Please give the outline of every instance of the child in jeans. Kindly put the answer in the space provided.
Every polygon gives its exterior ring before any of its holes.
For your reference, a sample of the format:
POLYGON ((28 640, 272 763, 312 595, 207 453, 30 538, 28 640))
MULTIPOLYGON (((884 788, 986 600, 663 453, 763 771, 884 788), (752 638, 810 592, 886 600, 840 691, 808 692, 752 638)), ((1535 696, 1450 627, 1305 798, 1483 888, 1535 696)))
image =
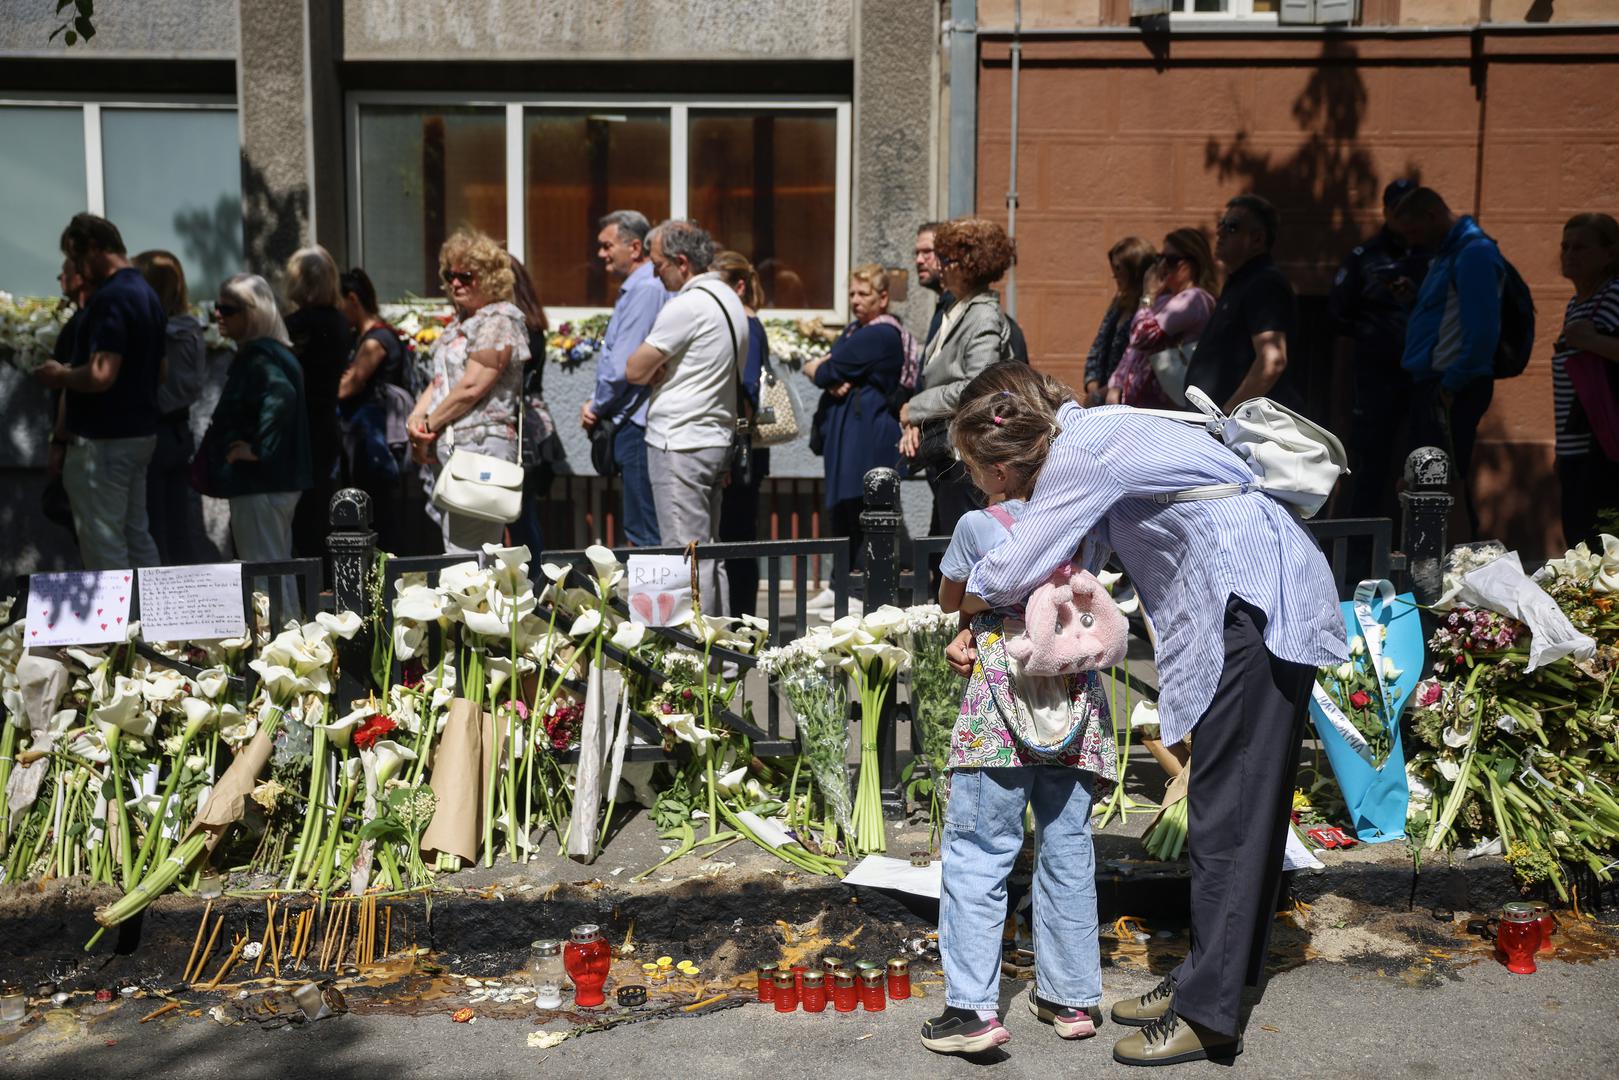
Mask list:
MULTIPOLYGON (((1116 781, 1115 751, 1104 695, 1093 672, 1069 676, 1017 677, 1005 661, 1003 620, 1022 612, 985 612, 970 620, 978 656, 952 736, 944 842, 939 941, 946 978, 946 1010, 922 1026, 923 1045, 942 1053, 978 1053, 1010 1041, 1010 1033, 998 1019, 1001 931, 1006 916, 1007 880, 1024 840, 1025 807, 1033 807, 1037 856, 1032 888, 1036 980, 1027 997, 1029 1010, 1068 1040, 1092 1036, 1100 1022, 1101 981, 1093 849, 1090 826, 1094 784, 1116 781), (1041 754, 1020 742, 1001 717, 1010 695, 1051 699, 1051 681, 1068 707, 1075 733, 1056 754, 1041 754)), ((952 426, 952 437, 968 472, 993 505, 962 517, 941 565, 940 605, 948 612, 961 610, 971 565, 1005 540, 1025 505, 1055 433, 1049 419, 1057 404, 1072 397, 1066 386, 1009 363, 1022 370, 1006 389, 959 409, 952 426)))

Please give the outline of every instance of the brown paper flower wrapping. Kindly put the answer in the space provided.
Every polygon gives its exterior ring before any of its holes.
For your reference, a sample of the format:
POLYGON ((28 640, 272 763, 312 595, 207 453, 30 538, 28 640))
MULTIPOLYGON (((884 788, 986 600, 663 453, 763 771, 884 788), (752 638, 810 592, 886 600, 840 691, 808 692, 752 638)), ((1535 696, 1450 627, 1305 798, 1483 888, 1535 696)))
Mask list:
POLYGON ((452 701, 434 758, 429 785, 437 798, 437 809, 422 837, 421 846, 424 854, 441 852, 458 857, 466 864, 476 860, 482 824, 482 792, 488 773, 493 745, 493 716, 485 711, 481 725, 472 700, 459 698, 452 701))
POLYGON ((200 829, 209 832, 207 847, 211 853, 223 837, 228 827, 242 818, 245 806, 272 754, 274 738, 273 725, 269 723, 271 710, 281 711, 271 704, 260 711, 257 734, 239 751, 221 778, 215 783, 208 799, 187 831, 187 837, 200 829))

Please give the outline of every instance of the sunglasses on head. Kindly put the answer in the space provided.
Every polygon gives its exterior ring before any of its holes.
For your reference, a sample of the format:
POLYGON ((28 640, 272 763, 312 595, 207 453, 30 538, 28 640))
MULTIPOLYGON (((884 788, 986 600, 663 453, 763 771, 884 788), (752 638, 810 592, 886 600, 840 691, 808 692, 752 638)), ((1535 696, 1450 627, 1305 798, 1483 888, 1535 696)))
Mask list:
POLYGON ((239 314, 244 310, 241 306, 237 305, 222 303, 216 303, 214 310, 217 316, 222 318, 233 316, 239 314))
POLYGON ((475 283, 476 275, 473 271, 457 270, 444 270, 441 275, 442 280, 447 284, 458 284, 469 287, 475 283))

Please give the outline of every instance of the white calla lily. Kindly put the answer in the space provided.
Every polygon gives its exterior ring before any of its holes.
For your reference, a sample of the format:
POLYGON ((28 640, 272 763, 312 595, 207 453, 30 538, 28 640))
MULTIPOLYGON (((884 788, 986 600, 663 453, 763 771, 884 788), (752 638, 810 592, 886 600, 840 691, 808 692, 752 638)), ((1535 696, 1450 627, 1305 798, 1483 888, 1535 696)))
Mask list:
POLYGON ((905 610, 893 605, 884 605, 861 616, 861 621, 867 633, 878 639, 884 639, 904 630, 908 624, 909 619, 905 610))
POLYGON ((646 626, 638 622, 632 621, 623 621, 615 628, 611 642, 618 649, 627 651, 637 648, 645 638, 648 631, 646 626))
POLYGON ((379 789, 385 785, 398 771, 404 763, 416 760, 417 756, 414 752, 393 740, 383 739, 377 741, 369 750, 361 751, 367 758, 379 789))
POLYGON ((149 670, 142 680, 142 694, 147 702, 154 705, 162 705, 178 700, 185 692, 186 678, 178 671, 168 668, 155 668, 149 670))
POLYGON ((444 598, 439 592, 424 584, 415 584, 401 590, 394 604, 394 612, 396 619, 405 619, 423 623, 434 622, 444 615, 445 607, 444 598))
POLYGON ((426 642, 426 630, 421 625, 397 618, 394 623, 392 635, 395 659, 405 661, 415 658, 422 650, 426 642))
POLYGON ((1111 571, 1103 570, 1094 575, 1103 588, 1111 591, 1114 586, 1122 579, 1122 573, 1111 571))
POLYGON ((601 625, 602 617, 599 610, 593 609, 584 612, 577 617, 568 631, 570 637, 577 638, 586 637, 596 632, 601 625))
POLYGON ((316 623, 333 635, 348 640, 352 639, 362 626, 362 619, 357 613, 349 611, 338 613, 318 612, 315 617, 316 623))
POLYGON ((593 544, 585 548, 585 557, 590 562, 595 577, 601 581, 608 581, 614 578, 616 574, 621 573, 623 568, 615 554, 605 546, 593 544))
POLYGON ((1592 580, 1592 588, 1594 592, 1606 594, 1619 593, 1619 537, 1609 534, 1601 534, 1604 551, 1592 580))
POLYGON ((1117 604, 1118 609, 1121 614, 1128 616, 1135 614, 1140 608, 1140 598, 1138 593, 1130 596, 1123 601, 1117 604))
POLYGON ((229 674, 224 668, 214 667, 200 672, 196 678, 194 684, 197 691, 203 696, 212 700, 217 700, 229 686, 229 674))
POLYGON ((710 744, 719 741, 719 736, 703 728, 693 714, 672 714, 657 717, 660 724, 679 741, 690 744, 698 754, 707 754, 710 744))
POLYGON ((571 570, 571 565, 559 563, 542 563, 541 568, 542 574, 553 584, 562 582, 567 577, 571 570))

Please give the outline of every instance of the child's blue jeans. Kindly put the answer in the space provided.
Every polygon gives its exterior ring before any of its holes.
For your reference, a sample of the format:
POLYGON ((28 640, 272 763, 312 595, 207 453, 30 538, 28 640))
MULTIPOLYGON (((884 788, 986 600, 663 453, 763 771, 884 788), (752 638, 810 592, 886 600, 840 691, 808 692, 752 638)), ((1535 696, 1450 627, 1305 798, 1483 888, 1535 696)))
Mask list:
POLYGON ((1029 767, 955 769, 952 773, 944 836, 940 939, 948 1005, 970 1010, 997 1010, 1007 881, 1023 842, 1025 806, 1032 805, 1036 828, 1036 867, 1033 880, 1033 915, 1037 986, 1041 999, 1061 1005, 1081 1007, 1101 1004, 1101 982, 1094 854, 1090 825, 1093 775, 1078 769, 1044 765, 1029 767))

